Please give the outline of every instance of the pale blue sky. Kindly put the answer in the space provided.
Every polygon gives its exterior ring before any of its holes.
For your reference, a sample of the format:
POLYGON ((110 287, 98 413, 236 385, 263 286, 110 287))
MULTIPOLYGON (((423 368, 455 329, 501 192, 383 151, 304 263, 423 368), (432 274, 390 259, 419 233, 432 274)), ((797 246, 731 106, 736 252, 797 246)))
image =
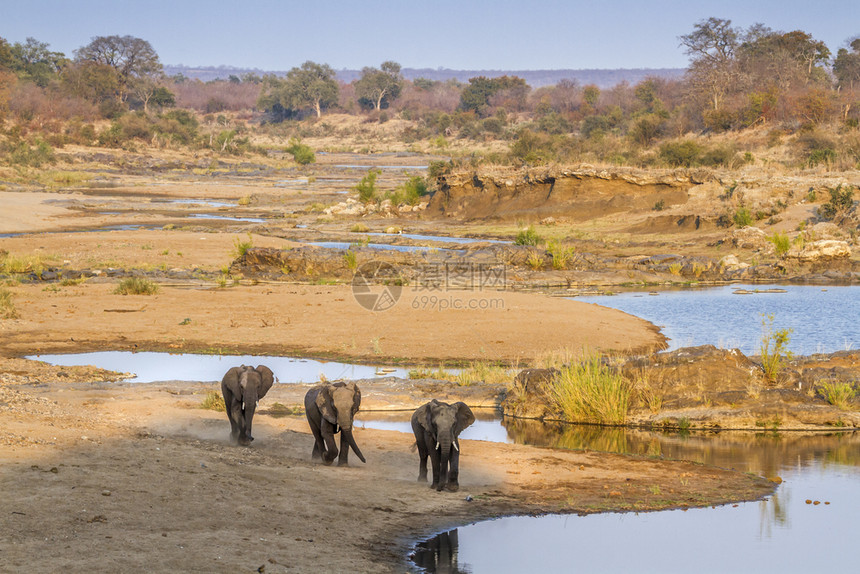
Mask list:
POLYGON ((51 49, 70 55, 98 35, 133 35, 149 41, 165 64, 197 66, 224 65, 282 71, 310 60, 341 68, 358 69, 392 59, 410 68, 508 69, 679 68, 688 64, 677 37, 690 32, 695 22, 713 16, 732 20, 733 25, 746 28, 757 21, 779 31, 803 30, 826 43, 833 52, 860 33, 860 1, 856 0, 568 0, 362 0, 229 0, 0 0, 0 36, 11 42, 23 42, 28 35, 50 44, 51 49))

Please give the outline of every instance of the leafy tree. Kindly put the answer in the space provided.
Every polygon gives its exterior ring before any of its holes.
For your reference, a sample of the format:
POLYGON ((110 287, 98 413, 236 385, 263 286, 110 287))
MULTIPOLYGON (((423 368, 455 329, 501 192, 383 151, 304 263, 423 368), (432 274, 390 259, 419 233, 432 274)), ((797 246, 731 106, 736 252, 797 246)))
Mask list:
POLYGON ((856 38, 851 42, 849 46, 851 50, 844 48, 839 49, 833 65, 833 72, 837 79, 840 88, 845 88, 852 90, 856 88, 860 88, 860 38, 856 38))
POLYGON ((360 104, 379 110, 383 109, 400 96, 404 82, 401 72, 401 65, 392 61, 385 61, 379 69, 368 67, 363 69, 361 78, 355 84, 355 93, 360 104))
POLYGON ((16 43, 10 48, 11 58, 10 67, 18 74, 19 78, 31 81, 41 87, 46 87, 68 61, 62 53, 50 51, 48 43, 40 42, 29 36, 24 44, 16 43))
POLYGON ((283 80, 270 75, 263 78, 263 87, 257 106, 264 109, 278 122, 303 110, 312 109, 317 117, 321 117, 323 111, 337 103, 339 89, 333 69, 329 65, 307 61, 300 67, 293 67, 283 80))
POLYGON ((492 98, 501 92, 507 90, 524 92, 529 89, 526 83, 522 78, 507 75, 495 78, 489 78, 481 76, 469 79, 469 85, 465 87, 461 93, 459 108, 464 111, 472 111, 485 117, 489 111, 492 98))
POLYGON ((61 78, 61 86, 64 92, 71 96, 78 97, 97 104, 114 99, 119 89, 119 77, 114 68, 105 64, 90 61, 74 62, 64 69, 61 78))
POLYGON ((119 101, 125 101, 132 90, 134 82, 146 78, 160 75, 162 71, 162 65, 157 54, 148 41, 128 35, 124 36, 95 36, 90 43, 75 51, 76 61, 81 62, 93 62, 108 66, 114 69, 117 75, 118 87, 116 95, 119 101))

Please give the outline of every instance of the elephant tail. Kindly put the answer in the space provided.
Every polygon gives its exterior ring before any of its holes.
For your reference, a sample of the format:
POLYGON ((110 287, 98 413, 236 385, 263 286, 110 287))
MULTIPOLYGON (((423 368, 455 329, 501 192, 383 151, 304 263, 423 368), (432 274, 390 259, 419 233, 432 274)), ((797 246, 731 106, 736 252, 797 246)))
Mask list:
POLYGON ((416 452, 418 448, 417 442, 418 441, 414 442, 413 443, 410 447, 410 452, 416 452))

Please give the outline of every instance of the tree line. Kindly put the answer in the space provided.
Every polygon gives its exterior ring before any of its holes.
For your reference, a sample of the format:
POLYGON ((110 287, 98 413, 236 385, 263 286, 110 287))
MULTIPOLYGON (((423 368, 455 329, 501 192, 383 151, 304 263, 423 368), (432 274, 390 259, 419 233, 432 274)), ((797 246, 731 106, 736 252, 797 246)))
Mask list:
MULTIPOLYGON (((822 42, 803 31, 782 32, 757 24, 745 29, 734 27, 730 20, 711 18, 695 23, 691 32, 678 38, 691 63, 682 79, 648 78, 633 85, 622 83, 606 90, 568 80, 534 89, 518 76, 474 77, 466 82, 403 78, 399 63, 391 61, 363 69, 359 78, 349 83, 338 82, 333 69, 327 64, 308 61, 281 76, 249 74, 207 82, 165 75, 157 53, 147 41, 130 36, 98 36, 68 57, 33 38, 12 45, 0 37, 0 117, 25 122, 120 120, 130 112, 164 123, 167 118, 189 125, 191 120, 177 112, 187 110, 213 115, 237 111, 262 124, 274 125, 306 120, 312 122, 332 112, 362 114, 381 122, 394 118, 408 120, 401 136, 408 141, 428 138, 509 139, 514 157, 532 163, 558 160, 600 150, 601 159, 629 160, 640 149, 692 134, 729 132, 762 125, 794 133, 830 123, 847 130, 858 128, 860 92, 860 37, 848 42, 834 53, 822 42)), ((677 162, 686 163, 683 149, 665 152, 677 162)))

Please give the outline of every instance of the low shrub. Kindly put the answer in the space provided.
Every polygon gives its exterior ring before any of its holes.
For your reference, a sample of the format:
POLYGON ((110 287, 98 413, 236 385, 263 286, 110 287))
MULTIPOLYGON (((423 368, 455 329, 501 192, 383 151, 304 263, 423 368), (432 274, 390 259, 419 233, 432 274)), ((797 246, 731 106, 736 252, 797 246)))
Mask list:
POLYGON ((538 246, 543 243, 543 239, 532 226, 529 227, 518 232, 514 242, 516 245, 527 246, 538 246))
POLYGON ((237 237, 234 242, 233 255, 237 258, 241 257, 249 250, 253 248, 253 242, 252 237, 250 233, 248 233, 248 239, 244 241, 237 237))
POLYGON ((290 140, 289 145, 285 151, 291 154, 298 165, 307 165, 315 162, 315 153, 308 145, 304 144, 299 140, 294 138, 290 140))
POLYGON ((749 209, 740 206, 734 214, 732 219, 735 225, 740 228, 752 225, 753 221, 753 217, 749 209))
POLYGON ((376 199, 377 194, 376 181, 379 174, 379 170, 371 169, 367 173, 354 188, 358 193, 360 202, 367 204, 376 199))
POLYGON ((114 291, 115 294, 128 295, 153 295, 157 293, 159 289, 157 284, 145 278, 137 277, 130 277, 122 280, 114 291))
POLYGON ((777 255, 781 257, 785 255, 789 250, 791 246, 791 241, 788 235, 785 233, 778 232, 767 238, 774 246, 777 255))
POLYGON ((818 391, 827 402, 836 407, 842 409, 848 409, 851 402, 857 394, 856 390, 850 383, 844 382, 823 382, 819 388, 818 391))

